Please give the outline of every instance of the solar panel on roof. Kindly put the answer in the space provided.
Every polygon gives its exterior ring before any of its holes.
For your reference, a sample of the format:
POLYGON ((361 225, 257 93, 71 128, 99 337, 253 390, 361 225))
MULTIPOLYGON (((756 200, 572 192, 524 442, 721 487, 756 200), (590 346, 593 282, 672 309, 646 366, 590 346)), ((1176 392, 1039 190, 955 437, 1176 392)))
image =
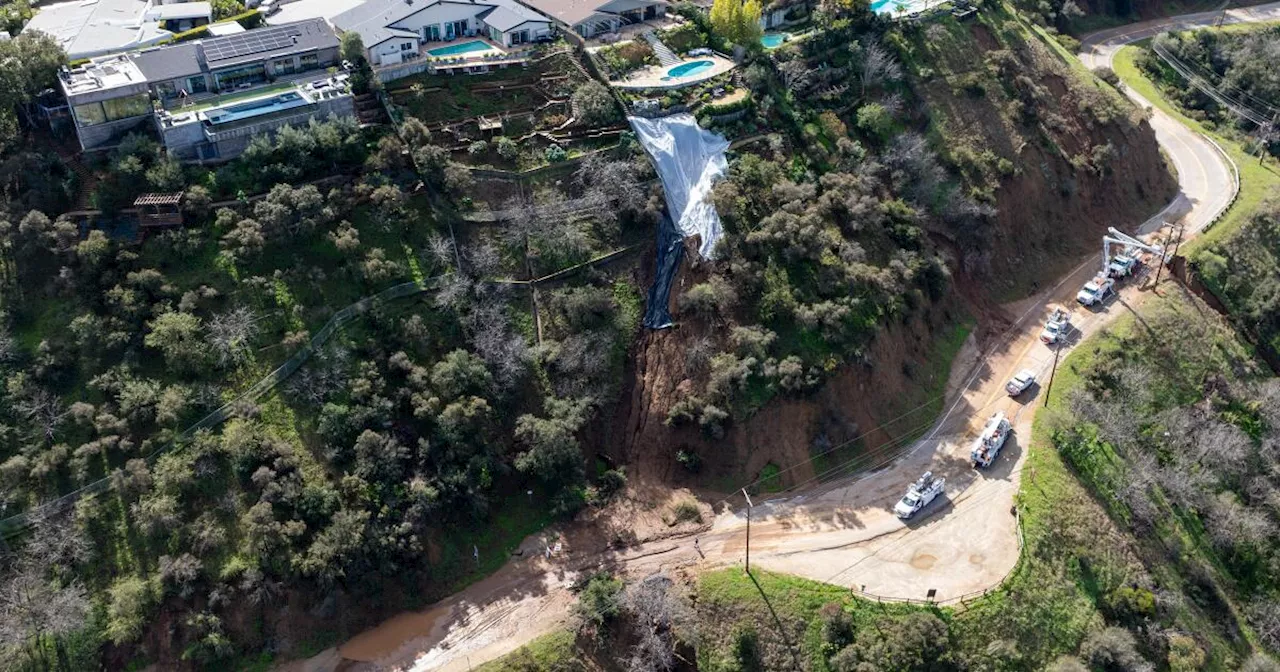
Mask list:
POLYGON ((286 48, 294 44, 294 36, 301 34, 294 26, 271 29, 266 29, 228 36, 206 41, 205 46, 206 57, 210 62, 235 58, 247 55, 286 48))

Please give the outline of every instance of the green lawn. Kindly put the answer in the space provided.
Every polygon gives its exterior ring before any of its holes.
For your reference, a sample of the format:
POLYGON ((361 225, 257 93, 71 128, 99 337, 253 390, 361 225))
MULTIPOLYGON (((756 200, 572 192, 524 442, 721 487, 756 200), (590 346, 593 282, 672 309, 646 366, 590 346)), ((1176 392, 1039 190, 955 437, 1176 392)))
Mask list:
POLYGON ((574 672, 587 669, 578 657, 575 642, 575 636, 570 630, 560 630, 542 636, 506 656, 474 668, 474 672, 509 672, 516 669, 522 672, 574 672))
POLYGON ((1218 143, 1237 166, 1240 173, 1240 191, 1236 201, 1217 224, 1182 247, 1182 253, 1193 260, 1197 253, 1234 234, 1252 215, 1265 199, 1280 192, 1280 169, 1273 158, 1260 163, 1257 157, 1247 154, 1238 143, 1216 132, 1207 130, 1201 123, 1185 115, 1161 94, 1154 83, 1141 72, 1135 61, 1145 41, 1122 48, 1116 56, 1112 67, 1121 80, 1161 110, 1187 126, 1209 137, 1218 143))

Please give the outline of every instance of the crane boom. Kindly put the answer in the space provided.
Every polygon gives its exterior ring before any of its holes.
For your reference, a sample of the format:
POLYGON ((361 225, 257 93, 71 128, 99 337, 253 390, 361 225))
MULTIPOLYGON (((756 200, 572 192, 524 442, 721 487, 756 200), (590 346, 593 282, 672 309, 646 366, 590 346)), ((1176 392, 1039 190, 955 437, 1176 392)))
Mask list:
POLYGON ((1111 226, 1108 230, 1110 235, 1104 236, 1103 241, 1102 274, 1107 274, 1109 265, 1112 259, 1111 246, 1113 244, 1128 248, 1134 248, 1144 250, 1160 256, 1163 252, 1163 248, 1157 245, 1150 245, 1132 236, 1127 235, 1111 226))

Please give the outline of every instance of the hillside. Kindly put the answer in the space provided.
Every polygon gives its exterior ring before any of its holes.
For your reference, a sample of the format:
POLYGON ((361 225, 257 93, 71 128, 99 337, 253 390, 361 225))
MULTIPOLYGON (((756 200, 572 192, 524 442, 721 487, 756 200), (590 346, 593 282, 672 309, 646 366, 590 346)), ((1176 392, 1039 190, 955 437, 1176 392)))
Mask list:
POLYGON ((1098 237, 1110 226, 1129 227, 1154 215, 1172 198, 1175 187, 1142 114, 1109 86, 1094 79, 1031 25, 993 5, 965 24, 945 15, 917 26, 846 25, 767 59, 779 79, 761 78, 752 95, 757 104, 755 127, 794 128, 793 134, 741 147, 731 162, 729 179, 716 193, 726 222, 728 258, 688 266, 676 279, 672 302, 679 329, 642 335, 634 348, 624 396, 605 446, 637 477, 731 489, 781 466, 789 483, 913 438, 933 422, 953 359, 971 330, 981 341, 1011 319, 998 304, 1033 294, 1096 252, 1098 237), (804 242, 806 198, 822 205, 831 189, 855 190, 861 204, 842 194, 844 211, 814 214, 841 227, 804 242), (901 61, 902 79, 868 89, 857 74, 869 54, 891 49, 901 61), (829 259, 852 255, 862 267, 828 278, 829 259), (764 239, 794 246, 775 257, 758 249, 764 239), (866 89, 860 104, 820 93, 866 89), (754 220, 777 209, 798 214, 798 220, 765 218, 757 228, 754 220), (854 303, 836 297, 840 281, 852 282, 854 303), (815 83, 804 68, 829 66, 815 83), (808 95, 784 94, 787 79, 808 95), (798 166, 804 166, 805 179, 790 191, 798 166), (862 47, 845 50, 836 35, 862 47), (793 367, 795 374, 781 376, 779 366, 793 367))
MULTIPOLYGON (((542 552, 519 542, 553 522, 589 516, 641 488, 729 492, 759 477, 761 491, 856 468, 922 432, 936 417, 957 352, 973 353, 1011 320, 1001 303, 1030 295, 1094 252, 1099 231, 1144 220, 1169 201, 1174 186, 1141 115, 1102 83, 1072 65, 1038 28, 993 3, 963 24, 945 13, 922 23, 894 24, 859 7, 836 6, 814 17, 805 35, 769 53, 754 44, 734 71, 679 92, 627 94, 691 108, 709 126, 740 142, 713 197, 727 234, 713 259, 685 263, 670 298, 676 329, 641 330, 644 291, 654 279, 652 240, 663 210, 653 172, 590 57, 562 42, 539 46, 526 67, 466 77, 422 73, 385 87, 387 124, 361 126, 349 118, 314 121, 255 138, 241 157, 218 166, 181 164, 146 136, 129 135, 86 167, 97 210, 77 212, 46 183, 3 201, 0 336, 0 502, 6 551, 0 594, 8 602, 0 646, 11 667, 225 669, 307 655, 398 611, 420 607, 493 573, 513 554, 542 552), (184 191, 183 226, 138 233, 128 206, 142 193, 184 191)), ((683 48, 726 47, 724 29, 686 7, 683 48)), ((668 526, 701 519, 699 505, 686 504, 668 526)))

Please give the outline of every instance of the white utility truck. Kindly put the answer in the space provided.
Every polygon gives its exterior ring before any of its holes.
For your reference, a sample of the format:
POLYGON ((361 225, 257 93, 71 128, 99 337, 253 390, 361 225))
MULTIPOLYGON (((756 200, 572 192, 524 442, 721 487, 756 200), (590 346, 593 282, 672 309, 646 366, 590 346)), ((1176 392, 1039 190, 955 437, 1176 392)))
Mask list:
POLYGON ((906 494, 894 507, 894 512, 899 518, 908 519, 935 499, 944 490, 945 478, 934 478, 931 471, 926 471, 916 482, 909 487, 906 494))
POLYGON ((997 411, 987 422, 978 438, 974 442, 971 452, 971 459, 975 468, 988 467, 994 462, 1012 430, 1011 424, 1002 411, 997 411))
POLYGON ((1051 345, 1056 343, 1064 337, 1070 328, 1069 315, 1067 311, 1061 308, 1057 308, 1047 319, 1040 335, 1040 340, 1047 345, 1051 345))

